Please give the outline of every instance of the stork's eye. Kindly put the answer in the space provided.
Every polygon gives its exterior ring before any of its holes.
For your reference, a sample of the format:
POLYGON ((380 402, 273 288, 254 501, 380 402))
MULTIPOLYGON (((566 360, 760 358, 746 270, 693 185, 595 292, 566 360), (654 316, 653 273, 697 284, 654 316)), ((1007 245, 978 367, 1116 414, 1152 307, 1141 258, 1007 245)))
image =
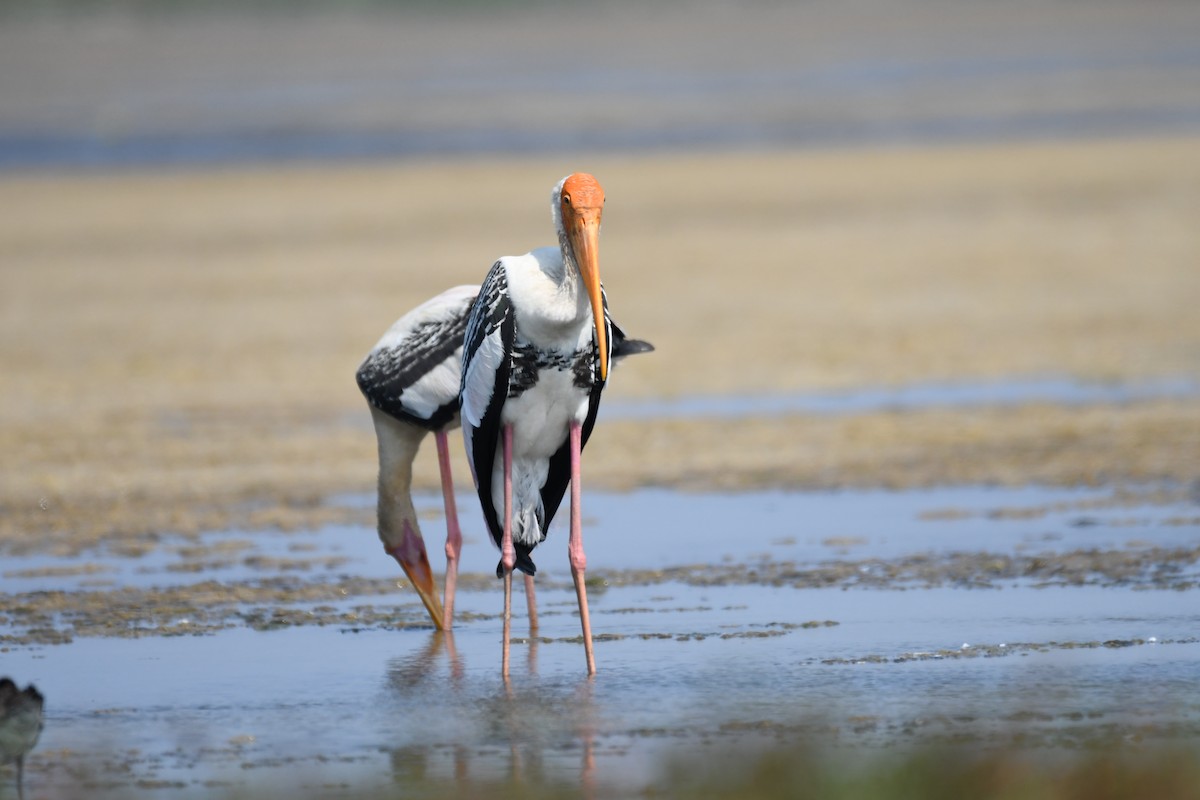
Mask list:
POLYGON ((562 203, 565 205, 571 205, 571 198, 569 194, 565 193, 562 196, 562 203))

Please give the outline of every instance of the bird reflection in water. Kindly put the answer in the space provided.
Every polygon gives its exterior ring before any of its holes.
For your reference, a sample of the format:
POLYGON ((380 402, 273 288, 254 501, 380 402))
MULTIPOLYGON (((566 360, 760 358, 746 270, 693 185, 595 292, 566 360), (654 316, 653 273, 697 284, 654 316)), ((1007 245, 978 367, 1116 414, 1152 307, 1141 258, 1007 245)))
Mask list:
POLYGON ((388 674, 387 683, 397 692, 403 694, 411 694, 415 688, 432 679, 436 672, 436 663, 441 652, 445 651, 448 660, 451 683, 456 687, 460 687, 463 676, 462 661, 457 652, 452 631, 434 630, 423 648, 404 659, 391 662, 388 674))
POLYGON ((511 640, 515 654, 513 676, 497 684, 490 678, 482 683, 470 680, 451 631, 434 631, 422 649, 390 663, 385 684, 406 706, 416 702, 439 711, 435 722, 419 734, 421 739, 390 750, 395 784, 410 787, 449 781, 463 794, 475 794, 499 783, 536 789, 568 783, 577 785, 586 798, 593 794, 596 780, 594 678, 585 678, 565 685, 548 685, 538 678, 538 654, 543 642, 536 635, 511 640), (564 757, 570 758, 578 752, 578 767, 562 771, 564 757), (449 681, 440 661, 444 652, 449 681))

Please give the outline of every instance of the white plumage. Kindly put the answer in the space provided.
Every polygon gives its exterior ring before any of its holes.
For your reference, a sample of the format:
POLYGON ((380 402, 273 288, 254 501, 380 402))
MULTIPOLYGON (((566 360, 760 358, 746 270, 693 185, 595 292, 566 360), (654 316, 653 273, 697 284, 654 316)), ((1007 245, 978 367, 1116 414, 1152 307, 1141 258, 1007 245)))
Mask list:
POLYGON ((360 388, 371 404, 395 416, 426 427, 442 427, 457 414, 457 401, 461 377, 460 369, 462 337, 466 327, 466 316, 479 291, 478 285, 459 285, 443 292, 402 316, 386 331, 367 356, 356 375, 360 388))
POLYGON ((568 485, 572 484, 572 515, 569 554, 578 597, 589 673, 595 671, 583 573, 586 567, 579 520, 579 459, 594 424, 607 374, 614 335, 599 277, 599 232, 604 200, 603 190, 592 176, 578 173, 566 177, 552 189, 551 208, 560 246, 536 249, 524 255, 503 257, 493 265, 471 310, 464 342, 461 393, 464 440, 485 519, 502 555, 496 572, 505 578, 505 630, 502 672, 507 675, 511 582, 513 568, 532 576, 536 571, 530 553, 542 541, 568 485))
POLYGON ((401 565, 438 629, 452 627, 454 593, 461 538, 455 505, 446 433, 458 423, 461 349, 468 313, 480 287, 465 285, 449 289, 402 316, 384 334, 359 367, 355 378, 370 407, 378 444, 379 470, 377 515, 379 536, 385 548, 401 565), (447 528, 446 554, 447 563, 444 599, 439 599, 411 495, 412 465, 423 439, 433 431, 438 450, 447 528))
MULTIPOLYGON (((456 574, 462 539, 456 512, 446 433, 458 424, 462 348, 470 310, 481 288, 465 284, 447 290, 402 316, 387 330, 360 365, 355 377, 371 408, 378 444, 379 459, 378 530, 387 552, 397 558, 425 604, 436 627, 452 627, 456 574), (440 605, 411 495, 412 464, 427 433, 433 432, 437 443, 447 527, 446 554, 447 562, 444 598, 440 605)), ((613 358, 654 350, 647 342, 625 338, 623 332, 613 325, 613 358)), ((474 369, 483 370, 504 358, 498 343, 494 360, 479 356, 474 369)))

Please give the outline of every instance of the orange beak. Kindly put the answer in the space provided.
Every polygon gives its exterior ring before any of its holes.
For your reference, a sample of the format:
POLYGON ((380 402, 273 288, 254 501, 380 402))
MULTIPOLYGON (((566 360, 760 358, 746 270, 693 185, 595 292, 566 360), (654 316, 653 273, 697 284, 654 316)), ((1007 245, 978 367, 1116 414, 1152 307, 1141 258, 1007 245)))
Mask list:
POLYGON ((568 237, 592 307, 600 360, 600 377, 602 381, 607 380, 608 358, 608 347, 599 269, 599 233, 602 209, 585 207, 571 210, 566 226, 568 237))
POLYGON ((433 575, 422 537, 413 529, 408 520, 403 522, 403 533, 400 545, 387 551, 398 561, 426 608, 438 630, 444 630, 444 614, 442 605, 437 593, 433 575))

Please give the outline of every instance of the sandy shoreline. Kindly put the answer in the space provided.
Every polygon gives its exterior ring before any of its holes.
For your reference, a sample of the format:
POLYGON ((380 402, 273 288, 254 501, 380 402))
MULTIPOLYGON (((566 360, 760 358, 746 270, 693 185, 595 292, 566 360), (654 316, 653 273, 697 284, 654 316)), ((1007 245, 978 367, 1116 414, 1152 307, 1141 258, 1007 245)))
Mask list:
MULTIPOLYGON (((479 280, 495 257, 549 242, 546 197, 553 180, 578 164, 552 158, 103 174, 0 177, 1 363, 8 387, 0 404, 0 446, 9 465, 0 488, 0 543, 6 548, 73 546, 103 538, 236 526, 303 525, 363 512, 324 506, 328 494, 373 489, 374 441, 352 371, 394 317, 445 286, 479 280), (464 184, 496 202, 465 214, 464 184)), ((630 334, 655 342, 658 353, 626 363, 613 379, 612 398, 777 392, 1045 375, 1134 383, 1159 376, 1200 377, 1200 139, 1129 141, 604 159, 588 164, 609 190, 602 264, 614 314, 630 334)), ((721 488, 1012 483, 1192 482, 1200 478, 1200 403, 1175 400, 1073 408, 1043 406, 949 411, 878 412, 829 420, 803 416, 722 423, 717 433, 700 421, 607 422, 589 449, 588 480, 614 488, 651 485, 721 488)), ((420 463, 417 485, 434 486, 433 464, 420 463)))

